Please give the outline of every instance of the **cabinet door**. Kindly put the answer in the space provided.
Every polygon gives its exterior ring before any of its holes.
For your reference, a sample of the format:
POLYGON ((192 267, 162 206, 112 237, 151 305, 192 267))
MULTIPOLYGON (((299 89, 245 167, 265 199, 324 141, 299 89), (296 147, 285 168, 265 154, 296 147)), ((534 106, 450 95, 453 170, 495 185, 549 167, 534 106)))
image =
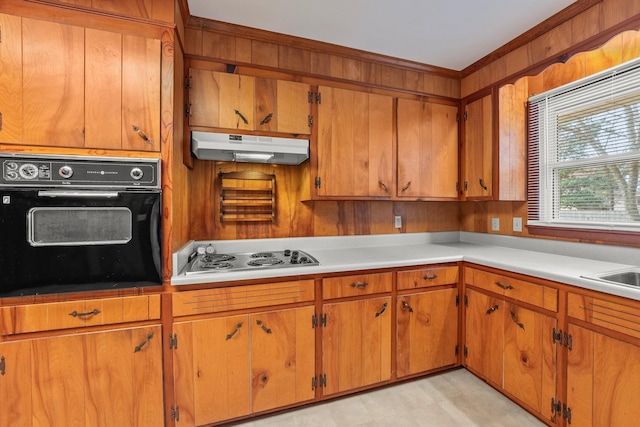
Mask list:
POLYGON ((447 289, 443 290, 398 296, 397 303, 397 377, 402 377, 449 365, 455 364, 457 360, 456 349, 458 334, 458 308, 456 304, 457 289, 447 289))
POLYGON ((323 394, 329 395, 389 380, 391 376, 391 297, 372 299, 331 304, 324 305, 323 312, 327 317, 327 323, 323 331, 323 371, 326 376, 326 385, 323 389, 323 394))
POLYGON ((640 405, 638 405, 638 395, 640 391, 640 347, 623 341, 570 324, 568 330, 572 338, 572 350, 568 351, 567 380, 567 405, 571 409, 572 425, 581 426, 600 426, 617 427, 637 425, 640 415, 640 405))
POLYGON ((84 147, 84 28, 44 21, 22 18, 23 44, 22 48, 23 58, 23 139, 26 144, 49 146, 84 147))
POLYGON ((498 387, 502 387, 503 381, 503 351, 504 343, 503 339, 504 319, 502 312, 505 308, 503 301, 472 290, 467 290, 466 299, 466 326, 465 330, 466 344, 466 366, 470 369, 498 387))
POLYGON ((22 18, 12 15, 0 14, 0 28, 2 32, 2 39, 0 43, 0 142, 13 143, 20 143, 22 139, 22 42, 22 18))
POLYGON ((297 134, 310 134, 311 130, 309 124, 310 108, 311 104, 309 100, 310 86, 302 83, 263 78, 256 78, 255 89, 255 120, 256 130, 297 134))
POLYGON ((175 323, 173 329, 180 343, 174 354, 175 403, 180 409, 180 426, 193 426, 207 424, 250 414, 249 350, 249 319, 247 315, 242 315, 180 323, 175 323))
POLYGON ((393 106, 392 97, 327 87, 320 87, 321 101, 318 107, 318 176, 320 184, 317 190, 317 196, 346 196, 388 198, 392 197, 393 145, 393 106))
POLYGON ((31 346, 29 341, 16 342, 0 343, 0 400, 3 408, 0 412, 0 426, 32 426, 32 408, 31 353, 31 346))
POLYGON ((454 106, 436 104, 404 99, 399 99, 397 109, 398 155, 398 172, 397 193, 398 197, 427 198, 457 198, 458 164, 458 124, 456 119, 458 108, 454 106))
POLYGON ((511 394, 547 419, 552 420, 553 416, 549 402, 556 397, 556 351, 557 345, 553 341, 552 331, 556 326, 556 320, 543 314, 508 303, 504 305, 505 309, 502 314, 506 317, 504 321, 504 389, 511 394))
POLYGON ((259 412, 296 403, 314 399, 315 393, 311 386, 311 382, 315 375, 315 333, 311 321, 314 311, 314 306, 255 314, 250 316, 251 332, 251 392, 252 412, 259 412))
POLYGON ((491 94, 467 105, 465 112, 465 134, 464 193, 466 197, 486 197, 492 195, 492 111, 491 94))
POLYGON ((196 126, 251 130, 255 129, 254 114, 255 78, 253 77, 192 68, 188 71, 191 78, 191 84, 189 92, 189 98, 191 105, 191 114, 189 118, 189 126, 196 126))

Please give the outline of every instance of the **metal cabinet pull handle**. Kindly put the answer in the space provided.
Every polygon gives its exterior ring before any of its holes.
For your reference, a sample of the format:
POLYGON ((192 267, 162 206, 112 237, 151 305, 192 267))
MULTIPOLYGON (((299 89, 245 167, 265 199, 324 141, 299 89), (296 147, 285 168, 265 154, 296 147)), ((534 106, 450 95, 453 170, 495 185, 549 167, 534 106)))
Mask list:
POLYGON ((522 329, 524 330, 525 328, 523 323, 519 322, 516 316, 516 314, 514 310, 511 310, 510 313, 512 321, 518 326, 522 329))
POLYGON ((438 276, 434 274, 427 274, 422 278, 425 280, 433 280, 437 278, 438 276))
POLYGON ((402 187, 401 192, 404 192, 409 189, 412 183, 410 180, 406 185, 402 187))
POLYGON ((483 179, 481 177, 479 180, 480 187, 481 186, 485 191, 489 189, 488 188, 484 183, 483 179))
POLYGON ((486 314, 489 315, 493 313, 495 311, 499 309, 499 305, 497 304, 495 304, 486 311, 486 314))
POLYGON ((272 330, 271 329, 266 327, 261 320, 256 320, 256 324, 260 326, 262 330, 266 332, 267 334, 271 334, 272 332, 272 330))
POLYGON ((249 123, 248 121, 243 114, 236 109, 235 111, 234 109, 235 114, 239 116, 242 120, 245 123, 243 124, 247 124, 249 123))
POLYGON ((402 301, 402 309, 405 311, 410 311, 408 312, 413 313, 413 309, 412 308, 406 301, 402 301))
POLYGON ((135 353, 136 353, 142 350, 142 349, 154 336, 154 334, 153 333, 149 333, 145 339, 137 346, 135 347, 134 352, 135 353))
POLYGON ((102 312, 96 308, 96 309, 93 310, 89 312, 80 313, 76 311, 69 313, 70 316, 75 317, 84 317, 96 315, 102 312))
POLYGON ((388 192, 388 188, 386 184, 380 180, 379 181, 379 186, 385 191, 383 192, 388 192))
POLYGON ((496 286, 497 286, 505 290, 511 290, 515 288, 509 284, 507 285, 505 285, 499 282, 495 282, 496 286))
POLYGON ((243 324, 241 321, 240 323, 238 323, 234 331, 233 331, 229 334, 226 335, 226 340, 228 340, 234 337, 239 331, 243 324))
POLYGON ((383 314, 386 310, 388 303, 385 302, 382 306, 380 310, 381 311, 376 312, 375 316, 376 318, 383 314))
POLYGON ((132 127, 135 132, 148 144, 153 144, 153 142, 138 126, 134 125, 132 127))
POLYGON ((364 281, 358 281, 350 284, 351 287, 356 288, 362 289, 367 287, 368 286, 368 282, 364 281))
POLYGON ((260 125, 263 125, 267 123, 272 119, 273 113, 269 113, 260 123, 260 125))

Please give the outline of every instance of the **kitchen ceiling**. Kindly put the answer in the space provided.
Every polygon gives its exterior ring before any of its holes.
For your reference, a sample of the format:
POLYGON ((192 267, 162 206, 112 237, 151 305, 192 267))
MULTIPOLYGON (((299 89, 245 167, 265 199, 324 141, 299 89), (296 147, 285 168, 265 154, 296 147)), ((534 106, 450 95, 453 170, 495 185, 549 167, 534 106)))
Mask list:
POLYGON ((334 44, 460 71, 570 5, 574 0, 330 0, 315 1, 303 0, 188 0, 191 15, 195 16, 334 44))

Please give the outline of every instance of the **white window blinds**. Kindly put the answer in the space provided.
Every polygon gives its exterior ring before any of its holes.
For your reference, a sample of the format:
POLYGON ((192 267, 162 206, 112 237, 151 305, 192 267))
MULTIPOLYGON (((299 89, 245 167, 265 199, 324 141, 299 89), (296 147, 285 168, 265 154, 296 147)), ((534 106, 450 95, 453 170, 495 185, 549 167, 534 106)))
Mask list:
POLYGON ((567 227, 609 229, 640 229, 639 188, 640 162, 640 63, 639 59, 530 98, 528 124, 529 152, 529 224, 567 227))

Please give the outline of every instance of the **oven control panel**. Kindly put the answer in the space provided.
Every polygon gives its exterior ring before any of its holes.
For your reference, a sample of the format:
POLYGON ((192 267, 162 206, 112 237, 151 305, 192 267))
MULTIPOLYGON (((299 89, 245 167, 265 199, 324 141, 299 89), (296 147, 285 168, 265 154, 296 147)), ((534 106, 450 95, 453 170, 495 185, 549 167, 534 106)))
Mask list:
POLYGON ((127 188, 160 188, 160 161, 156 159, 137 159, 106 157, 90 157, 78 156, 56 157, 13 155, 1 154, 0 159, 0 164, 2 172, 0 179, 0 186, 7 187, 57 187, 66 186, 90 188, 94 187, 127 188))

